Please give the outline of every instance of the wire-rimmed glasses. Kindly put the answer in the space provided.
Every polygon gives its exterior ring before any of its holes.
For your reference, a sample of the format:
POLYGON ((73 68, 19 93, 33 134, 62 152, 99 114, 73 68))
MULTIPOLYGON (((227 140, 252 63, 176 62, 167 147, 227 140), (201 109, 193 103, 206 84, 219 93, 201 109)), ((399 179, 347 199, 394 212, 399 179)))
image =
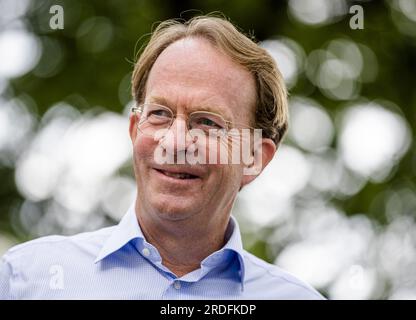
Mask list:
MULTIPOLYGON (((165 106, 153 103, 144 103, 131 108, 132 113, 140 113, 140 119, 137 125, 140 132, 145 135, 154 137, 157 131, 162 130, 166 130, 170 128, 178 114, 176 114, 169 108, 165 106)), ((202 132, 208 136, 221 137, 230 136, 231 129, 234 129, 231 121, 225 120, 223 116, 212 112, 204 111, 196 111, 189 114, 186 118, 186 126, 192 137, 194 132, 202 132)), ((255 129, 245 125, 244 128, 251 129, 255 129)))

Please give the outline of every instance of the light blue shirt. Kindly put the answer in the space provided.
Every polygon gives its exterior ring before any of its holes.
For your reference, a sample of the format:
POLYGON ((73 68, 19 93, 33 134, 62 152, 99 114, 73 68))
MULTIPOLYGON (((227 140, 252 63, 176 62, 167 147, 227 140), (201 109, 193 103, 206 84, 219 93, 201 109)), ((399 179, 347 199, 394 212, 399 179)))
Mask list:
POLYGON ((133 204, 118 225, 72 236, 50 236, 41 238, 18 245, 12 248, 3 256, 0 267, 0 299, 180 299, 324 299, 319 293, 309 286, 283 270, 256 257, 243 249, 239 228, 235 219, 231 217, 226 236, 227 241, 224 247, 205 258, 199 268, 179 278, 162 264, 162 259, 157 249, 144 238, 135 214, 133 204))

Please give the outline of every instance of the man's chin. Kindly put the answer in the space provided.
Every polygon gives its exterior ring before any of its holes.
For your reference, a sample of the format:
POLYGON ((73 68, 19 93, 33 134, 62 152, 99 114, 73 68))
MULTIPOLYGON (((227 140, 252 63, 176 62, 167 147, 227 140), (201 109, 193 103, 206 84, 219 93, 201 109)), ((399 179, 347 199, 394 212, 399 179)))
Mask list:
POLYGON ((160 218, 172 221, 177 221, 184 220, 190 218, 198 212, 201 208, 200 204, 199 206, 193 199, 192 203, 187 203, 179 200, 177 203, 171 199, 165 197, 165 199, 157 201, 152 206, 157 212, 160 218))
POLYGON ((182 210, 178 210, 169 208, 170 209, 163 209, 157 212, 160 218, 160 219, 168 221, 182 221, 190 219, 190 218, 195 215, 191 212, 182 210))

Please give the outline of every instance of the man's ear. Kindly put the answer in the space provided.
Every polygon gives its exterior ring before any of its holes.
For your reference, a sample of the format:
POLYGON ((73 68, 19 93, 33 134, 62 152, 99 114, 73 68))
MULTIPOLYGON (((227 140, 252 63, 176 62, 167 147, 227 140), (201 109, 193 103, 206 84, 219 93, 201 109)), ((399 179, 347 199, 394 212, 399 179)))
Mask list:
POLYGON ((276 151, 277 147, 272 139, 266 138, 262 138, 261 143, 254 147, 257 149, 254 152, 254 160, 252 164, 248 168, 244 168, 243 173, 243 177, 241 183, 240 190, 246 185, 253 181, 264 169, 273 158, 276 151), (250 174, 244 173, 245 169, 250 174))
POLYGON ((133 144, 136 138, 137 134, 137 121, 139 121, 139 119, 140 115, 134 112, 131 112, 129 118, 129 134, 133 144))

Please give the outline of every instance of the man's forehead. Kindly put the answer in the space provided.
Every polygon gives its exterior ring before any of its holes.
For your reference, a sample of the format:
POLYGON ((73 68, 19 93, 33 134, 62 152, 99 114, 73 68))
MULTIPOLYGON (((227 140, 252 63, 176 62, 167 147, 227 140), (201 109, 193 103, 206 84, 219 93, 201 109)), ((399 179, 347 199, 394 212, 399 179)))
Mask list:
POLYGON ((228 66, 240 69, 239 65, 235 63, 225 54, 207 40, 203 38, 190 37, 175 41, 162 51, 157 60, 161 61, 165 59, 174 59, 168 61, 178 65, 185 63, 191 63, 195 65, 200 64, 209 67, 215 66, 215 63, 227 64, 228 66))
MULTIPOLYGON (((203 107, 209 108, 218 105, 230 106, 238 107, 240 113, 244 105, 248 107, 254 105, 255 93, 255 85, 254 78, 248 70, 233 61, 227 56, 216 48, 207 40, 200 38, 188 38, 177 41, 166 48, 157 59, 151 70, 148 80, 146 96, 157 88, 157 95, 151 94, 151 96, 157 96, 159 101, 169 98, 164 94, 160 94, 161 90, 166 89, 172 93, 178 92, 185 87, 202 93, 206 91, 206 97, 207 103, 200 101, 203 107)), ((164 104, 172 103, 172 101, 164 101, 164 104)), ((218 110, 208 110, 206 111, 218 112, 218 110)))
POLYGON ((241 88, 243 84, 248 87, 252 84, 254 85, 254 79, 251 73, 242 66, 235 62, 228 56, 217 48, 212 45, 208 40, 201 38, 186 38, 177 41, 168 46, 159 56, 152 67, 151 74, 159 71, 163 72, 162 76, 165 74, 171 74, 186 77, 191 80, 196 79, 207 82, 212 81, 216 83, 220 81, 227 84, 230 89, 241 88))

